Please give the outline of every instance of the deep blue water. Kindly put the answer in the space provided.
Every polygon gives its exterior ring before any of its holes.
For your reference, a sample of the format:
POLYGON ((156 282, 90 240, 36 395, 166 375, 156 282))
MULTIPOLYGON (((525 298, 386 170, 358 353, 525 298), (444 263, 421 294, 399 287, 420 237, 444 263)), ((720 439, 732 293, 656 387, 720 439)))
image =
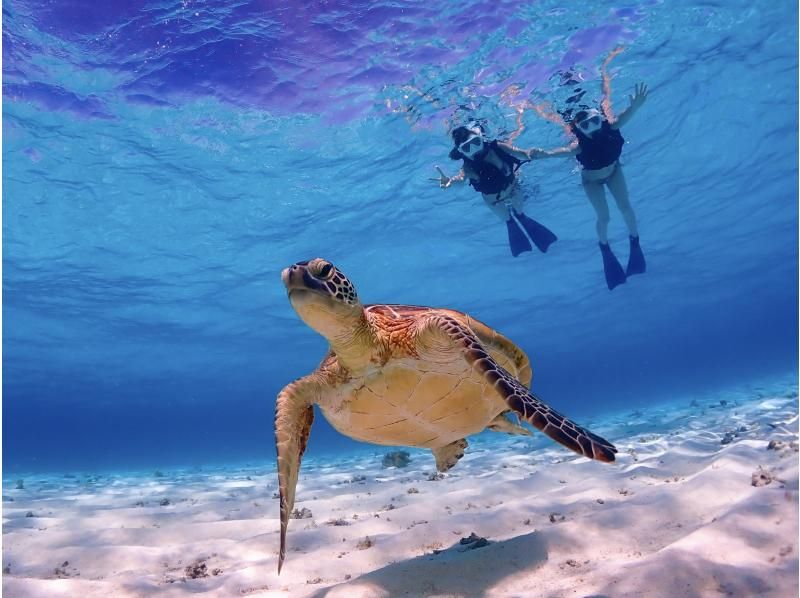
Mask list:
MULTIPOLYGON (((287 301, 278 273, 293 262, 318 256, 332 260, 352 279, 363 301, 447 306, 469 312, 518 342, 533 360, 535 393, 574 419, 798 374, 798 147, 797 8, 794 2, 705 1, 541 2, 319 2, 71 1, 48 3, 14 0, 3 5, 3 466, 6 472, 142 467, 271 460, 273 400, 282 386, 317 366, 326 343, 298 319, 287 301), (599 64, 618 45, 626 48, 611 64, 613 104, 621 112, 637 80, 649 83, 651 97, 624 130, 626 174, 649 270, 610 293, 605 286, 591 211, 572 160, 551 160, 522 166, 529 211, 561 238, 547 253, 510 257, 503 226, 470 188, 441 191, 430 179, 437 164, 451 173, 449 126, 479 118, 493 137, 505 138, 516 128, 517 106, 524 100, 564 107, 575 86, 562 84, 570 72, 592 104, 600 98, 599 64)), ((555 148, 567 142, 560 129, 527 109, 518 146, 555 148)), ((317 455, 354 446, 317 417, 309 450, 317 455)), ((627 254, 626 229, 612 202, 611 242, 624 264, 627 254)))

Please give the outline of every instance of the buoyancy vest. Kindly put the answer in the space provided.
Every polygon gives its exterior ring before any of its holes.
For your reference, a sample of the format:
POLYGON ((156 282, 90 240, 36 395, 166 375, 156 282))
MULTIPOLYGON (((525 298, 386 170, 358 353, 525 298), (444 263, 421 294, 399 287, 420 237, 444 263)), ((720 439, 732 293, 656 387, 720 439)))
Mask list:
POLYGON ((598 170, 606 167, 617 161, 620 157, 624 141, 620 131, 612 128, 607 121, 603 121, 600 130, 590 137, 582 133, 578 127, 572 127, 577 137, 581 152, 576 155, 576 159, 588 170, 598 170))
POLYGON ((497 140, 493 140, 487 144, 487 151, 493 151, 503 163, 509 166, 508 174, 493 164, 482 159, 474 160, 463 157, 465 164, 473 174, 478 176, 477 180, 470 178, 470 184, 475 190, 488 195, 498 194, 505 190, 514 182, 516 169, 524 162, 509 154, 498 146, 497 140))

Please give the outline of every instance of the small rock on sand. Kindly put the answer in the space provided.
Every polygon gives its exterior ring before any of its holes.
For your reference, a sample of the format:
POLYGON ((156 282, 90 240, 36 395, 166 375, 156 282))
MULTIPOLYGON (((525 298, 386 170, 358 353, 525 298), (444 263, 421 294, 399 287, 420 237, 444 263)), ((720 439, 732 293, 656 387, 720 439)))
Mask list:
POLYGON ((356 548, 359 550, 364 550, 370 548, 374 545, 374 543, 369 536, 368 536, 361 540, 357 543, 356 548))
POLYGON ((340 519, 333 519, 326 522, 325 521, 325 525, 332 526, 347 526, 351 524, 343 518, 338 518, 340 519))
POLYGON ((410 462, 410 454, 405 451, 393 451, 384 455, 382 461, 382 465, 384 468, 393 467, 401 468, 407 466, 410 462))
POLYGON ((490 542, 485 538, 479 536, 473 532, 472 532, 469 537, 463 538, 462 537, 458 543, 466 547, 460 550, 470 550, 487 546, 490 542))
POLYGON ((309 519, 313 517, 312 511, 305 507, 301 509, 294 509, 290 515, 290 519, 309 519))
POLYGON ((763 468, 764 467, 760 467, 757 471, 753 472, 751 479, 751 485, 755 487, 759 487, 768 485, 775 479, 773 475, 770 471, 763 468))
POLYGON ((461 538, 459 542, 462 545, 464 545, 472 543, 477 541, 482 538, 473 532, 467 537, 461 538))
POLYGON ((185 570, 184 570, 186 578, 191 579, 196 579, 201 578, 208 577, 207 566, 203 559, 199 559, 194 562, 186 566, 185 570))

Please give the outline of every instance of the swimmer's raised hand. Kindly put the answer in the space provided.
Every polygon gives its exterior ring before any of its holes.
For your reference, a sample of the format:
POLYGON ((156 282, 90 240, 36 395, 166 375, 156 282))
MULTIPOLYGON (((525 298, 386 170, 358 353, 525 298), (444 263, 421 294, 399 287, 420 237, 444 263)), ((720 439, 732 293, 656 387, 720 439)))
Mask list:
POLYGON ((645 83, 641 82, 636 84, 634 94, 629 96, 631 108, 635 110, 639 108, 645 101, 647 97, 648 91, 647 87, 645 83))
POLYGON ((445 189, 452 185, 452 178, 448 176, 443 172, 439 166, 434 167, 439 173, 441 177, 435 178, 431 178, 428 180, 438 181, 440 188, 445 189))

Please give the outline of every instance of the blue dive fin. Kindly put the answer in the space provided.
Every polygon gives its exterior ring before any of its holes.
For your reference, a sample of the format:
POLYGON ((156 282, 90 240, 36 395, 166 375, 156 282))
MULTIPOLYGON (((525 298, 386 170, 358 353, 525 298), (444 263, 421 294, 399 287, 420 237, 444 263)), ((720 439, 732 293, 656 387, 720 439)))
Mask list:
POLYGON ((639 241, 639 237, 630 236, 630 249, 629 258, 626 270, 627 276, 644 273, 646 272, 646 263, 639 241))
POLYGON ((523 226, 533 242, 541 252, 546 253, 548 247, 558 239, 554 233, 540 223, 524 214, 515 211, 514 213, 522 226, 523 226))
POLYGON ((509 218, 507 225, 509 245, 513 256, 515 257, 526 251, 531 251, 532 248, 527 238, 516 222, 513 218, 509 218))
POLYGON ((612 252, 609 244, 599 243, 602 255, 605 275, 609 290, 613 290, 617 286, 626 282, 626 275, 616 257, 612 252))

